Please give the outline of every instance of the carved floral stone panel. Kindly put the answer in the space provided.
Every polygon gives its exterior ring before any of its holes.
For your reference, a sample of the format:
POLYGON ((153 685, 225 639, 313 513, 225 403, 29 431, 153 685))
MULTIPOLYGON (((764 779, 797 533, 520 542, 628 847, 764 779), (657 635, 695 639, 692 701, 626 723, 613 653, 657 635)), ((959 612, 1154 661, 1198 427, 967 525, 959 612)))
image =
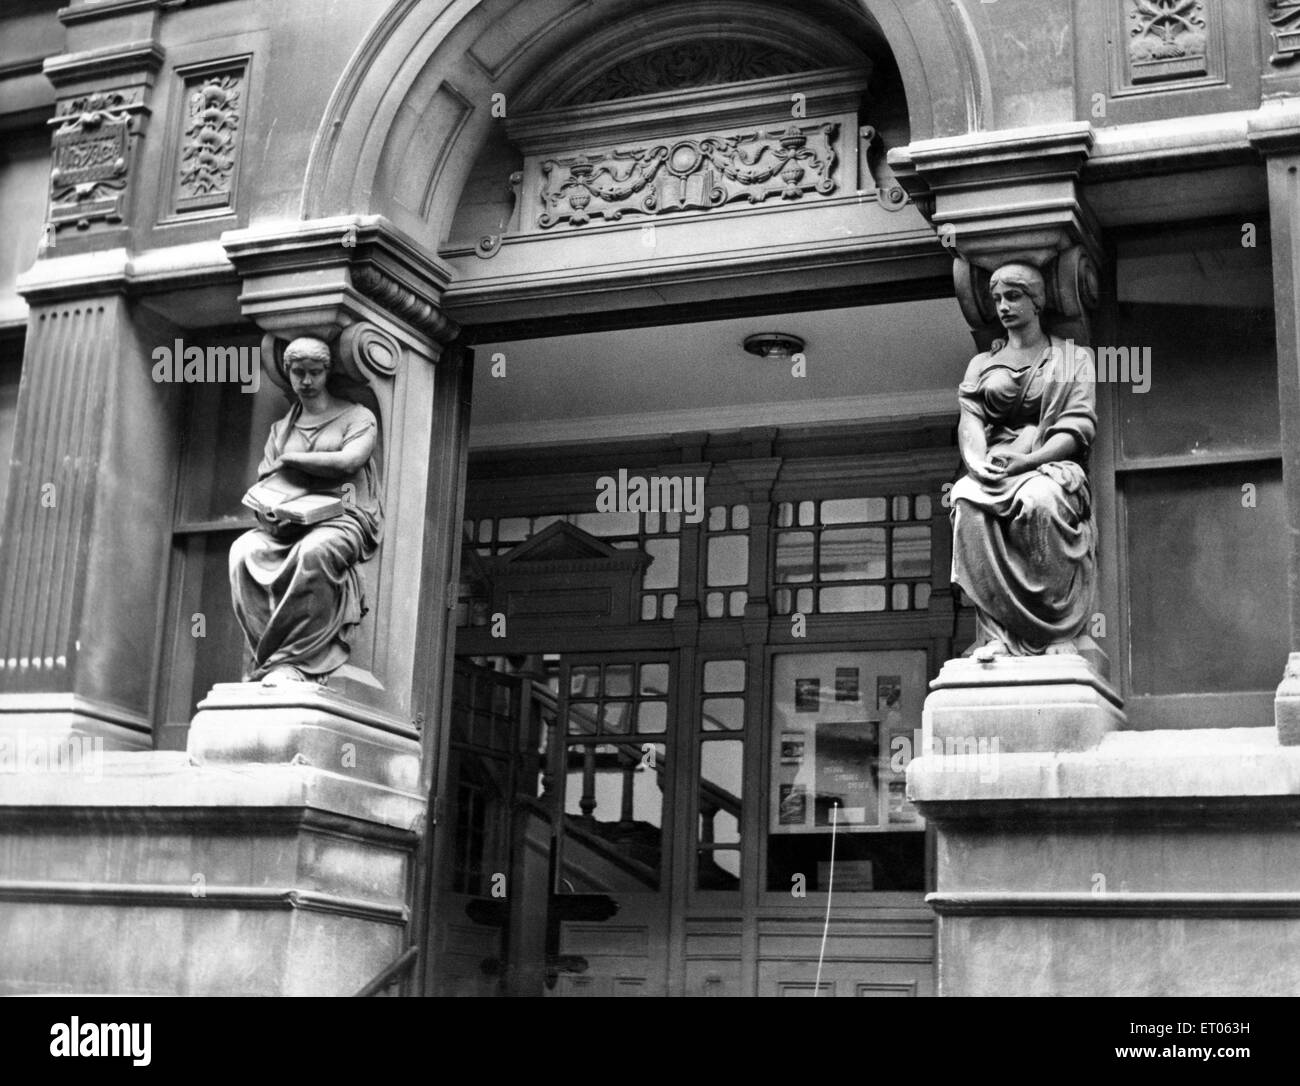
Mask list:
POLYGON ((1206 15, 1206 0, 1124 0, 1127 18, 1129 71, 1130 83, 1137 84, 1205 76, 1208 70, 1206 15))
POLYGON ((229 207, 233 200, 243 104, 244 74, 242 68, 189 77, 185 84, 185 117, 179 156, 176 211, 181 212, 229 207))
POLYGON ((809 193, 828 195, 837 190, 839 123, 821 122, 765 130, 658 141, 546 159, 541 164, 543 209, 536 221, 544 230, 563 222, 579 227, 594 218, 614 223, 626 214, 655 215, 681 211, 704 211, 735 202, 759 204, 771 198, 799 200, 809 193))
POLYGON ((93 220, 100 219, 113 223, 122 222, 130 163, 133 115, 143 110, 138 92, 112 92, 91 93, 59 104, 51 124, 55 126, 51 141, 51 221, 56 227, 72 223, 85 230, 93 220))

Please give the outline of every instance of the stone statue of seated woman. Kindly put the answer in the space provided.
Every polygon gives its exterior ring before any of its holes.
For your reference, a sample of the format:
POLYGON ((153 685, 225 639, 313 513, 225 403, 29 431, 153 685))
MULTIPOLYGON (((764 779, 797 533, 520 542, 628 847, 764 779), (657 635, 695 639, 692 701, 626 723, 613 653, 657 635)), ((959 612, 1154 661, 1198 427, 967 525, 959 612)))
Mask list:
POLYGON ((971 360, 959 389, 958 442, 966 473, 951 490, 954 542, 952 578, 977 609, 976 659, 1079 651, 1079 638, 1092 611, 1095 586, 1095 534, 1086 466, 1096 429, 1094 372, 1089 354, 1047 334, 1041 325, 1046 293, 1043 275, 1031 265, 1011 263, 996 270, 989 286, 1007 339, 971 360))
POLYGON ((252 666, 245 678, 271 685, 292 681, 323 682, 349 658, 349 634, 366 613, 359 564, 373 556, 381 540, 382 522, 378 468, 374 459, 379 427, 371 410, 333 394, 327 386, 332 366, 329 345, 315 338, 298 338, 284 350, 283 365, 296 400, 289 412, 272 426, 258 470, 260 502, 245 501, 256 508, 259 524, 235 540, 228 559, 234 610, 252 653, 252 666), (265 494, 308 496, 297 505, 317 506, 318 521, 299 524, 285 512, 292 500, 277 510, 265 504, 265 494))

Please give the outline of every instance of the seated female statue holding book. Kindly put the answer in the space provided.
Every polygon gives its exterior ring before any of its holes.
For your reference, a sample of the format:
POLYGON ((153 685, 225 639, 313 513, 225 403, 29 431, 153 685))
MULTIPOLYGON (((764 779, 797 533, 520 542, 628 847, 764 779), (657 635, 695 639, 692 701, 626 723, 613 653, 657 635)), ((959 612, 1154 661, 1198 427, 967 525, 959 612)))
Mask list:
POLYGON ((977 660, 1076 651, 1093 606, 1095 586, 1095 532, 1087 474, 1088 454, 1096 432, 1094 373, 1089 353, 1049 335, 1041 326, 1047 291, 1042 274, 1031 265, 1011 262, 992 273, 991 294, 1008 339, 972 359, 959 389, 958 444, 967 473, 950 490, 954 529, 952 578, 976 607, 977 660))
POLYGON ((254 511, 260 524, 235 540, 228 559, 234 610, 252 651, 252 666, 245 678, 275 685, 287 681, 324 681, 348 659, 350 632, 366 613, 358 563, 372 557, 381 539, 382 521, 378 470, 374 457, 378 431, 375 416, 365 407, 333 395, 326 385, 331 371, 330 348, 320 339, 298 338, 285 348, 283 364, 296 400, 289 413, 273 424, 258 471, 258 481, 243 499, 254 511))

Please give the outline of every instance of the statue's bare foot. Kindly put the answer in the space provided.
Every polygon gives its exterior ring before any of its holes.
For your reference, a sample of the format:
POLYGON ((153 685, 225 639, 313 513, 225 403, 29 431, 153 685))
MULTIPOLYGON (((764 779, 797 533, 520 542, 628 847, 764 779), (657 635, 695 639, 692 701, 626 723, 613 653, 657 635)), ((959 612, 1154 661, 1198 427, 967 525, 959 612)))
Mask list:
POLYGON ((1070 638, 1062 641, 1055 642, 1047 646, 1044 650, 1044 654, 1048 655, 1055 654, 1078 654, 1079 648, 1074 638, 1070 638))
POLYGON ((981 663, 991 663, 996 657, 1009 655, 1007 647, 1001 639, 993 639, 974 650, 973 655, 974 660, 981 663))

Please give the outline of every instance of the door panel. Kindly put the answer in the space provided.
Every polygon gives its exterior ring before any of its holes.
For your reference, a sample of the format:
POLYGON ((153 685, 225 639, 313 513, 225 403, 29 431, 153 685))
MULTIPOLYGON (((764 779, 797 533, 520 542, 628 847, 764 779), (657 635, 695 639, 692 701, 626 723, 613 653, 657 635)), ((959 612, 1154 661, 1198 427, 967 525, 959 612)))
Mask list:
POLYGON ((671 711, 668 696, 669 661, 611 654, 598 657, 572 657, 561 662, 557 718, 566 722, 565 735, 552 752, 559 826, 555 907, 559 926, 558 954, 562 965, 551 995, 667 995, 671 788, 671 711), (602 921, 565 916, 567 900, 575 894, 613 899, 618 913, 602 921))

